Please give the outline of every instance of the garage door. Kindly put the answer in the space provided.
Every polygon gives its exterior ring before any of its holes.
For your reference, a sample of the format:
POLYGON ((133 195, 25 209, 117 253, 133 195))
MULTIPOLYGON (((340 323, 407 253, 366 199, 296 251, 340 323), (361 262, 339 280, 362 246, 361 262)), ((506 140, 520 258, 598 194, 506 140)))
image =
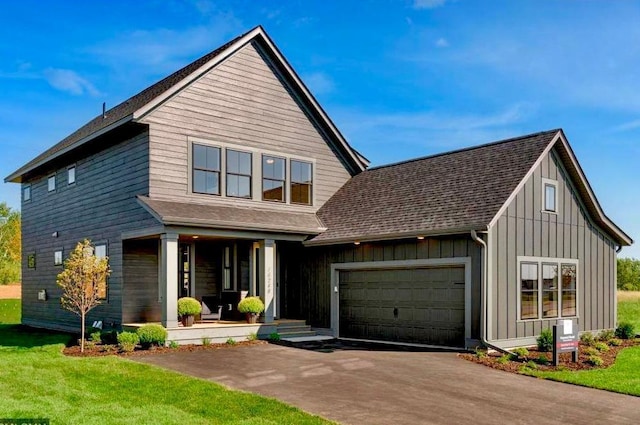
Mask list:
POLYGON ((339 333, 341 337, 452 346, 464 346, 465 303, 465 277, 464 266, 458 267, 439 267, 404 269, 386 269, 341 271, 339 277, 339 333))

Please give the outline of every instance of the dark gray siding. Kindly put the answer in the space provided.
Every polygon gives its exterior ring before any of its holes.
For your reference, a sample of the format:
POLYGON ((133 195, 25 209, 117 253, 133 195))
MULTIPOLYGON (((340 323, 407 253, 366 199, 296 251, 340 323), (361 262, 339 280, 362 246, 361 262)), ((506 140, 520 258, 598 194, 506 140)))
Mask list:
POLYGON ((341 245, 325 247, 310 247, 301 249, 299 245, 281 242, 278 246, 282 261, 281 279, 284 283, 284 290, 281 294, 281 306, 283 317, 305 319, 313 326, 330 328, 331 300, 331 263, 337 263, 425 259, 464 257, 471 257, 472 265, 472 338, 479 338, 480 308, 480 289, 481 269, 480 248, 470 237, 462 235, 457 237, 432 238, 364 243, 358 246, 352 245, 341 245))
POLYGON ((490 282, 492 286, 490 338, 499 340, 537 336, 542 330, 555 324, 556 319, 544 320, 520 321, 517 315, 519 290, 517 278, 519 256, 579 259, 578 274, 578 310, 580 330, 597 330, 615 327, 615 244, 608 236, 593 224, 557 154, 552 150, 536 170, 491 231, 491 271, 490 282), (558 214, 543 213, 542 190, 543 178, 558 180, 558 214))
POLYGON ((221 278, 222 274, 220 269, 222 262, 222 249, 221 245, 214 242, 197 242, 195 252, 195 265, 194 269, 195 279, 195 295, 198 299, 203 296, 215 296, 219 295, 221 288, 221 278))
POLYGON ((147 239, 145 240, 128 240, 123 242, 123 270, 124 280, 122 310, 123 323, 157 322, 161 320, 161 304, 159 300, 159 262, 158 258, 159 248, 159 239, 147 239))
POLYGON ((108 325, 112 323, 116 326, 122 322, 122 308, 123 254, 121 238, 122 232, 158 223, 136 202, 135 195, 148 193, 149 171, 148 133, 142 129, 136 129, 134 134, 127 134, 125 139, 120 133, 117 138, 103 137, 99 143, 105 148, 96 153, 88 154, 78 158, 69 158, 67 163, 58 163, 55 169, 45 170, 41 175, 30 177, 28 182, 32 184, 32 200, 22 203, 23 259, 23 323, 54 328, 75 329, 79 327, 78 317, 60 308, 61 291, 56 284, 56 277, 63 267, 53 265, 54 250, 63 249, 65 259, 80 239, 88 238, 95 242, 107 242, 112 273, 109 279, 108 300, 90 312, 88 321, 102 320, 108 325), (72 163, 76 163, 76 183, 68 186, 66 168, 72 163), (47 176, 57 171, 57 190, 51 193, 47 192, 47 176), (36 252, 37 264, 35 269, 27 269, 27 255, 36 252), (46 288, 49 298, 46 302, 37 301, 37 291, 46 288), (58 237, 52 237, 53 232, 58 232, 58 237))

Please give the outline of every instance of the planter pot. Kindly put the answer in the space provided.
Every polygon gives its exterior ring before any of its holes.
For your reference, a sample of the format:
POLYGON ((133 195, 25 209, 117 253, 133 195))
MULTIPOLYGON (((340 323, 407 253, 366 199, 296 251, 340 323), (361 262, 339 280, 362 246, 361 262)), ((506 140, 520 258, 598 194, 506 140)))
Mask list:
POLYGON ((194 321, 194 317, 193 315, 189 315, 187 316, 183 316, 181 317, 181 321, 184 327, 189 327, 193 326, 194 321))
POLYGON ((247 323, 253 324, 257 323, 258 314, 254 313, 246 313, 246 317, 247 323))

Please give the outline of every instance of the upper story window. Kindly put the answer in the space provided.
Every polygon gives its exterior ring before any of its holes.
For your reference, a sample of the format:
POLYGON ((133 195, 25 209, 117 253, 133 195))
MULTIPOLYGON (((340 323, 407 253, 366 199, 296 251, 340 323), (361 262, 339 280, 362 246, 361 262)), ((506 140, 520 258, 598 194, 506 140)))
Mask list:
POLYGON ((193 146, 193 191, 197 193, 211 194, 220 195, 220 174, 221 170, 220 163, 220 148, 195 144, 193 146))
POLYGON ((31 186, 32 185, 28 184, 22 187, 22 195, 23 201, 30 201, 31 199, 31 186))
POLYGON ((250 153, 228 149, 226 151, 226 192, 227 196, 235 197, 248 198, 252 197, 251 187, 252 175, 252 155, 250 153))
POLYGON ((67 177, 68 185, 71 185, 75 183, 76 181, 76 166, 74 165, 67 168, 67 177))
POLYGON ((552 180, 543 179, 543 193, 544 207, 543 211, 548 212, 557 212, 557 182, 552 180))
POLYGON ((552 259, 543 258, 539 259, 533 259, 520 262, 520 320, 541 319, 547 319, 563 317, 575 317, 577 313, 577 262, 573 260, 552 259))
POLYGON ((312 205, 312 164, 307 162, 295 160, 291 160, 291 202, 294 203, 312 205))
POLYGON ((286 162, 284 158, 276 157, 267 155, 263 155, 262 166, 262 178, 263 176, 262 186, 263 200, 285 202, 286 162))
POLYGON ((48 177, 48 191, 51 192, 55 191, 56 189, 56 175, 54 174, 48 177))

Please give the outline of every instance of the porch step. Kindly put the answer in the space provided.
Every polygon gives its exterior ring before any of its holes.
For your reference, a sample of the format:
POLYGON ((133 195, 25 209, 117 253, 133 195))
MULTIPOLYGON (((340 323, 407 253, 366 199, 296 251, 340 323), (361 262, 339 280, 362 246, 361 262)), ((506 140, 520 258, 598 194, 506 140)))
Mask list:
POLYGON ((281 340, 288 340, 292 338, 309 338, 317 336, 317 333, 311 329, 311 327, 303 320, 289 320, 278 323, 277 327, 277 331, 280 336, 281 340))

